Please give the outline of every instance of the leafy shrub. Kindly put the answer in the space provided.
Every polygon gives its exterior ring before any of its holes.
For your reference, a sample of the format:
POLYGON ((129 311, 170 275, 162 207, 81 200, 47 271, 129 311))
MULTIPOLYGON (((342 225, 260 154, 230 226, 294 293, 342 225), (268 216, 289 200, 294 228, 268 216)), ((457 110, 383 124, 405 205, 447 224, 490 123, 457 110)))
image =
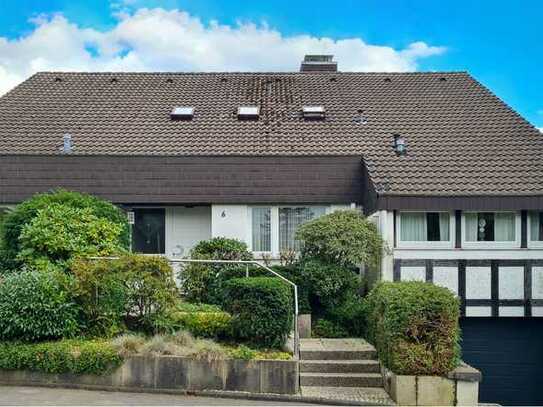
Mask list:
POLYGON ((318 258, 325 262, 336 264, 350 268, 365 264, 369 266, 378 266, 382 253, 383 241, 378 232, 377 227, 357 210, 341 210, 319 217, 300 226, 296 233, 296 238, 303 241, 302 250, 302 258, 318 258))
POLYGON ((115 224, 120 226, 121 230, 119 237, 119 244, 126 249, 129 247, 129 226, 127 222, 126 216, 121 209, 106 201, 91 195, 84 194, 63 190, 59 190, 48 193, 38 194, 16 206, 14 210, 8 212, 5 216, 0 229, 0 242, 2 249, 5 267, 15 269, 19 264, 17 257, 20 251, 20 244, 19 237, 25 225, 30 223, 37 214, 40 209, 44 209, 54 204, 61 204, 72 208, 85 209, 91 209, 93 215, 101 219, 105 219, 115 224))
POLYGON ((340 266, 322 261, 322 260, 315 259, 304 262, 302 267, 301 276, 308 288, 311 305, 314 313, 323 312, 339 305, 349 296, 353 295, 357 290, 359 286, 359 281, 357 276, 353 270, 340 266))
POLYGON ((50 268, 56 266, 65 269, 69 260, 76 257, 85 256, 106 256, 118 253, 121 249, 119 242, 119 237, 122 231, 122 226, 106 219, 97 217, 90 208, 75 208, 61 204, 52 204, 45 208, 39 209, 31 220, 23 226, 19 237, 20 249, 17 259, 29 266, 44 268, 50 268))
POLYGON ((25 344, 10 342, 0 342, 0 370, 27 370, 48 373, 100 374, 107 373, 122 363, 122 359, 111 344, 102 340, 94 341, 72 340, 64 340, 56 342, 46 342, 35 344, 25 344))
MULTIPOLYGON (((213 264, 191 263, 182 270, 180 274, 180 278, 183 290, 188 301, 193 302, 216 304, 222 304, 222 295, 224 282, 232 278, 237 278, 245 275, 246 267, 233 264, 213 264)), ((191 259, 216 260, 251 260, 252 256, 245 243, 235 239, 230 239, 221 237, 217 237, 209 240, 201 241, 191 250, 191 259)), ((251 266, 251 270, 255 268, 251 266)))
POLYGON ((312 328, 312 336, 316 337, 329 338, 343 338, 349 336, 348 332, 340 325, 332 321, 325 319, 318 319, 312 328))
POLYGON ((361 337, 365 336, 366 330, 366 323, 367 309, 366 302, 358 295, 353 293, 347 296, 343 302, 329 310, 326 317, 328 318, 348 333, 348 336, 355 337, 361 337))
POLYGON ((459 301, 448 289, 422 282, 387 282, 378 284, 367 297, 368 315, 368 339, 375 345, 380 359, 386 366, 397 374, 416 375, 444 375, 457 366, 459 359, 459 301))
POLYGON ((71 295, 73 279, 61 273, 28 271, 10 274, 0 281, 0 340, 9 340, 36 341, 55 338, 72 337, 79 331, 78 319, 80 310, 71 295))
POLYGON ((77 284, 76 293, 78 302, 81 304, 90 325, 100 329, 101 325, 107 332, 108 326, 114 328, 121 319, 132 329, 150 332, 153 328, 155 319, 164 313, 175 304, 178 296, 177 288, 173 279, 173 272, 166 259, 158 256, 149 256, 133 254, 129 254, 113 260, 99 260, 95 261, 79 260, 72 267, 72 273, 76 276, 77 284), (109 317, 112 322, 109 326, 107 323, 109 317), (118 314, 121 309, 123 314, 118 314))
MULTIPOLYGON (((302 267, 300 263, 291 263, 288 265, 274 265, 269 267, 282 276, 296 284, 298 288, 298 305, 300 314, 308 314, 312 313, 310 301, 310 286, 307 280, 303 276, 301 270, 302 267)), ((269 272, 266 276, 270 276, 269 272)))
POLYGON ((225 309, 233 315, 232 328, 234 336, 239 339, 248 341, 258 346, 267 347, 279 347, 283 345, 292 328, 293 321, 292 316, 293 312, 292 293, 291 287, 278 278, 262 277, 254 277, 250 278, 242 278, 229 280, 225 285, 225 309))

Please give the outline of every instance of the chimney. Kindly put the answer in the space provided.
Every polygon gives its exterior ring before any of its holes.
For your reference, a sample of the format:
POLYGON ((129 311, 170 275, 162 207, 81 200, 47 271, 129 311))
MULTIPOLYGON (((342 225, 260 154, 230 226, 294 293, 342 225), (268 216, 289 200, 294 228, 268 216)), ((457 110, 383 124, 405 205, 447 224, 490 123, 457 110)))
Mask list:
POLYGON ((333 55, 305 55, 304 59, 301 64, 300 72, 337 72, 337 62, 333 61, 333 55))

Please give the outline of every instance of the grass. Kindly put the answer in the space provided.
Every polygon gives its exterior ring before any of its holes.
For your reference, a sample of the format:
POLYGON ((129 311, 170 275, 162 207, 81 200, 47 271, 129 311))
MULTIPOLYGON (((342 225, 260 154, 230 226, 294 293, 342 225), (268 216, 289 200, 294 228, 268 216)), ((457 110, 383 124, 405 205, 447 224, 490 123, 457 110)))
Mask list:
POLYGON ((244 345, 232 344, 221 344, 211 340, 195 338, 187 331, 179 331, 172 335, 155 335, 149 338, 144 337, 136 334, 125 334, 113 339, 111 343, 114 348, 121 356, 139 355, 152 356, 167 355, 189 357, 210 361, 214 360, 233 359, 256 360, 262 359, 285 360, 291 359, 291 355, 286 352, 262 350, 254 350, 244 345))

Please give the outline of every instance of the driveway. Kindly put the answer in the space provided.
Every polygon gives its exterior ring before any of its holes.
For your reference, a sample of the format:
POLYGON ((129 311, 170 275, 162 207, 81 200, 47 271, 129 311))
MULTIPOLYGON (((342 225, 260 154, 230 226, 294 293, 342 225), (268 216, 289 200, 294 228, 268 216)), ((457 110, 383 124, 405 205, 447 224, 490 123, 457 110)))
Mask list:
POLYGON ((185 406, 229 406, 292 405, 300 405, 306 406, 310 404, 296 403, 284 403, 273 401, 266 401, 187 396, 183 395, 176 395, 141 393, 95 391, 38 387, 6 386, 0 386, 0 405, 32 405, 36 406, 59 405, 106 405, 127 406, 137 405, 158 406, 162 405, 185 406))

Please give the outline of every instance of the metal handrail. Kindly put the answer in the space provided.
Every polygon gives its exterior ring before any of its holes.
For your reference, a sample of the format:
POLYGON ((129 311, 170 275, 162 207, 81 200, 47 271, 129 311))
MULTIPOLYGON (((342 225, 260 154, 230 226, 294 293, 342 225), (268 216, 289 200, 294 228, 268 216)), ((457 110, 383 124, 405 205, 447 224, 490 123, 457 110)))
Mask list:
MULTIPOLYGON (((255 265, 271 273, 275 276, 279 278, 284 282, 292 286, 294 290, 294 354, 297 358, 299 355, 299 343, 298 320, 299 311, 298 304, 298 289, 297 285, 270 268, 260 262, 252 260, 218 260, 196 259, 182 259, 165 257, 168 262, 173 263, 197 263, 220 264, 246 264, 246 277, 249 277, 249 265, 255 265)), ((90 257, 91 260, 118 260, 120 257, 90 257)))

